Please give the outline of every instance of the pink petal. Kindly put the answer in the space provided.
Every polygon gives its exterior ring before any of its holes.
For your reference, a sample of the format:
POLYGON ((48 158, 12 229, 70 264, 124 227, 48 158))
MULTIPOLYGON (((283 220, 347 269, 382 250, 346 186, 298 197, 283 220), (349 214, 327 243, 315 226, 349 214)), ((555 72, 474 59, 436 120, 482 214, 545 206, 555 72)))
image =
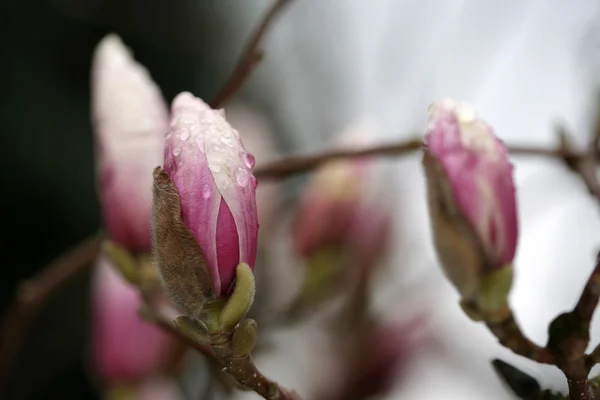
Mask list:
POLYGON ((164 169, 168 173, 179 193, 181 203, 183 223, 192 231, 204 253, 210 271, 214 289, 217 296, 221 293, 216 237, 218 215, 222 197, 216 185, 208 164, 206 153, 205 136, 200 132, 203 127, 202 117, 207 110, 190 93, 182 93, 173 100, 171 130, 167 136, 164 157, 164 169))
POLYGON ((221 199, 218 218, 216 238, 217 248, 217 253, 219 268, 219 274, 222 290, 229 291, 235 278, 236 269, 240 259, 239 254, 239 238, 236 225, 232 214, 224 199, 221 199))
POLYGON ((161 164, 164 136, 167 132, 168 112, 160 91, 149 75, 147 70, 134 60, 130 52, 116 35, 108 35, 98 45, 94 55, 92 70, 92 112, 97 145, 97 156, 99 188, 105 224, 113 240, 132 250, 148 250, 150 246, 150 228, 152 201, 152 169, 161 164))
POLYGON ((96 372, 105 383, 113 383, 134 382, 157 373, 167 360, 172 342, 172 337, 157 327, 142 320, 138 313, 142 303, 138 291, 124 280, 108 261, 101 259, 96 268, 93 283, 91 355, 94 368, 96 372))
MULTIPOLYGON (((233 129, 222 116, 216 113, 206 113, 204 121, 207 127, 206 140, 207 159, 212 166, 211 171, 216 184, 234 219, 239 239, 239 262, 246 262, 253 270, 257 254, 258 232, 258 216, 257 212, 255 179, 251 171, 253 164, 253 157, 245 149, 240 139, 238 132, 233 129)), ((225 269, 231 266, 224 266, 225 269)))
POLYGON ((441 163, 451 183, 454 198, 482 239, 488 250, 497 260, 500 265, 511 262, 515 255, 518 236, 518 229, 515 188, 512 176, 512 169, 505 146, 495 135, 493 129, 482 120, 476 119, 470 123, 461 123, 454 108, 441 105, 436 106, 426 141, 427 148, 441 163))

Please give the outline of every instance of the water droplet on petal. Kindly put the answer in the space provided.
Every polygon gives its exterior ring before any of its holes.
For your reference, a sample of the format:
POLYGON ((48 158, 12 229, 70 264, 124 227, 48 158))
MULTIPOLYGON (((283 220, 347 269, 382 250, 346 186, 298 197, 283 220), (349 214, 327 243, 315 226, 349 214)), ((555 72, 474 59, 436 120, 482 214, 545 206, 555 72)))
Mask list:
POLYGON ((202 185, 201 192, 201 196, 205 199, 209 199, 212 195, 212 191, 211 187, 207 184, 206 183, 202 185))
POLYGON ((189 129, 184 129, 179 136, 181 140, 185 141, 186 140, 190 137, 190 133, 189 129))
POLYGON ((230 137, 226 136, 221 136, 220 138, 220 142, 224 144, 229 147, 233 147, 232 139, 230 137))
POLYGON ((177 157, 178 156, 180 155, 182 150, 181 149, 180 147, 175 147, 177 148, 174 148, 172 152, 173 156, 177 157))
POLYGON ((253 187, 255 190, 258 186, 258 181, 253 174, 250 179, 253 187))
POLYGON ((255 164, 255 159, 254 155, 248 152, 245 152, 242 156, 244 164, 245 164, 247 168, 253 168, 255 164))
POLYGON ((248 170, 245 169, 241 167, 237 169, 235 173, 235 177, 237 182, 240 186, 246 186, 248 183, 251 175, 248 170))

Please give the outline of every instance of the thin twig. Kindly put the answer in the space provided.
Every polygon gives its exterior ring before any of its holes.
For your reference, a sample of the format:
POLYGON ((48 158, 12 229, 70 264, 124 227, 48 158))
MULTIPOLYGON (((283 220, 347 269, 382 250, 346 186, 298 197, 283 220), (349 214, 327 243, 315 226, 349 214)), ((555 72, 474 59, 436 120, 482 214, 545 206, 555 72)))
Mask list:
MULTIPOLYGON (((265 165, 259 166, 254 170, 254 175, 260 179, 271 179, 275 180, 285 178, 311 170, 329 161, 350 158, 366 156, 396 157, 417 151, 422 148, 422 139, 418 138, 414 138, 398 142, 359 149, 335 149, 321 153, 304 155, 289 156, 282 159, 265 165)), ((507 146, 511 155, 520 155, 568 158, 576 160, 581 159, 584 154, 563 148, 551 149, 529 146, 507 146)), ((600 186, 598 191, 600 195, 600 186)))
POLYGON ((555 364, 554 357, 549 350, 534 343, 525 336, 519 327, 511 312, 508 318, 500 323, 487 323, 488 328, 498 339, 503 346, 511 350, 516 354, 520 355, 542 364, 555 364))
POLYGON ((263 54, 259 48, 261 41, 269 27, 275 19, 278 13, 283 9, 286 4, 291 3, 291 0, 277 0, 272 6, 251 38, 243 54, 234 71, 219 91, 210 104, 212 108, 216 109, 222 107, 240 88, 254 68, 262 58, 263 54))
POLYGON ((92 264, 100 250, 104 236, 102 232, 78 245, 43 268, 40 273, 19 285, 17 289, 16 301, 5 318, 2 328, 2 336, 0 346, 0 382, 5 383, 14 359, 17 355, 22 342, 30 325, 42 308, 46 300, 66 282, 87 267, 92 264))
POLYGON ((275 382, 271 380, 261 373, 252 360, 250 354, 241 355, 237 355, 233 352, 232 345, 232 339, 230 333, 219 335, 211 335, 210 339, 212 348, 216 355, 223 365, 223 371, 228 373, 233 377, 241 384, 251 389, 264 398, 268 400, 295 400, 297 396, 283 389, 275 382))

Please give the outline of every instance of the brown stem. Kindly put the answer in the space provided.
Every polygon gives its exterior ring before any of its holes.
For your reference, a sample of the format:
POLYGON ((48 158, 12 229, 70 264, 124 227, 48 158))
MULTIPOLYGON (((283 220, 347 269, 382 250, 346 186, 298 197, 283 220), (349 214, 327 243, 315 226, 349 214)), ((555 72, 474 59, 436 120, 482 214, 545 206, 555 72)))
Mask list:
POLYGON ((223 365, 223 371, 227 372, 240 383, 254 391, 265 399, 270 400, 293 400, 298 397, 280 388, 276 382, 270 380, 260 372, 253 362, 250 355, 236 356, 233 352, 231 344, 231 334, 211 335, 211 342, 212 348, 216 355, 223 365))
POLYGON ((507 319, 499 323, 494 323, 490 322, 486 323, 491 332, 496 336, 502 345, 517 354, 543 364, 555 364, 554 356, 549 350, 534 343, 525 336, 516 322, 512 312, 507 319))
POLYGON ((360 149, 335 149, 321 153, 305 155, 289 156, 282 159, 263 166, 258 166, 254 171, 254 175, 260 179, 282 179, 297 174, 309 171, 329 161, 340 159, 367 156, 398 156, 413 152, 421 148, 423 142, 419 139, 412 139, 410 140, 391 144, 379 145, 372 147, 360 149))
POLYGON ((9 371, 14 359, 17 355, 21 344, 31 323, 42 308, 47 298, 60 288, 63 284, 87 267, 92 264, 100 250, 104 236, 102 232, 78 245, 43 268, 37 275, 22 283, 17 287, 16 301, 6 316, 2 328, 2 335, 0 345, 0 382, 5 383, 9 371))
POLYGON ((222 107, 240 88, 254 68, 262 58, 263 54, 259 48, 261 41, 269 27, 275 19, 276 15, 292 0, 276 0, 249 41, 243 54, 234 71, 219 91, 210 104, 212 108, 216 109, 222 107))
MULTIPOLYGON (((341 159, 365 156, 380 156, 395 157, 407 154, 422 149, 422 140, 418 138, 413 138, 403 141, 366 148, 358 149, 336 149, 316 154, 289 156, 283 159, 262 166, 258 166, 254 171, 254 175, 260 179, 281 179, 311 170, 329 161, 341 159)), ((549 149, 537 147, 521 146, 508 146, 509 152, 514 155, 524 155, 567 158, 578 160, 582 157, 581 153, 562 148, 554 149, 549 149)))

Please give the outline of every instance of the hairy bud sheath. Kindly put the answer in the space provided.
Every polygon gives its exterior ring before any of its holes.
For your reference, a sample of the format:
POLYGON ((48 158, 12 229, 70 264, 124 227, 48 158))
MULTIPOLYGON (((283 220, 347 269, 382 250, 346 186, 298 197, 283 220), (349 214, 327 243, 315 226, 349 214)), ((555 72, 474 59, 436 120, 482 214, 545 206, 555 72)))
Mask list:
POLYGON ((150 225, 152 210, 152 169, 161 163, 164 146, 164 137, 168 129, 168 111, 159 89, 152 80, 147 70, 135 61, 118 36, 111 34, 102 39, 95 51, 92 67, 92 110, 95 136, 97 141, 97 156, 99 187, 104 222, 112 240, 131 251, 149 251, 151 246, 150 225))
POLYGON ((202 298, 207 296, 216 297, 229 293, 233 286, 238 265, 247 264, 252 271, 256 259, 258 235, 258 218, 256 206, 256 180, 250 170, 254 164, 254 157, 244 149, 238 134, 226 121, 221 111, 213 110, 201 100, 188 93, 182 93, 173 100, 171 130, 167 136, 164 157, 164 169, 156 168, 154 175, 154 242, 160 272, 168 290, 181 309, 194 318, 201 308, 202 298))
POLYGON ((473 108, 467 104, 448 99, 430 106, 430 121, 426 138, 423 162, 427 178, 429 206, 436 249, 441 263, 447 275, 465 299, 471 298, 478 290, 484 277, 505 267, 510 267, 516 252, 518 229, 515 188, 512 175, 512 169, 505 146, 495 135, 492 128, 477 116, 473 108))

